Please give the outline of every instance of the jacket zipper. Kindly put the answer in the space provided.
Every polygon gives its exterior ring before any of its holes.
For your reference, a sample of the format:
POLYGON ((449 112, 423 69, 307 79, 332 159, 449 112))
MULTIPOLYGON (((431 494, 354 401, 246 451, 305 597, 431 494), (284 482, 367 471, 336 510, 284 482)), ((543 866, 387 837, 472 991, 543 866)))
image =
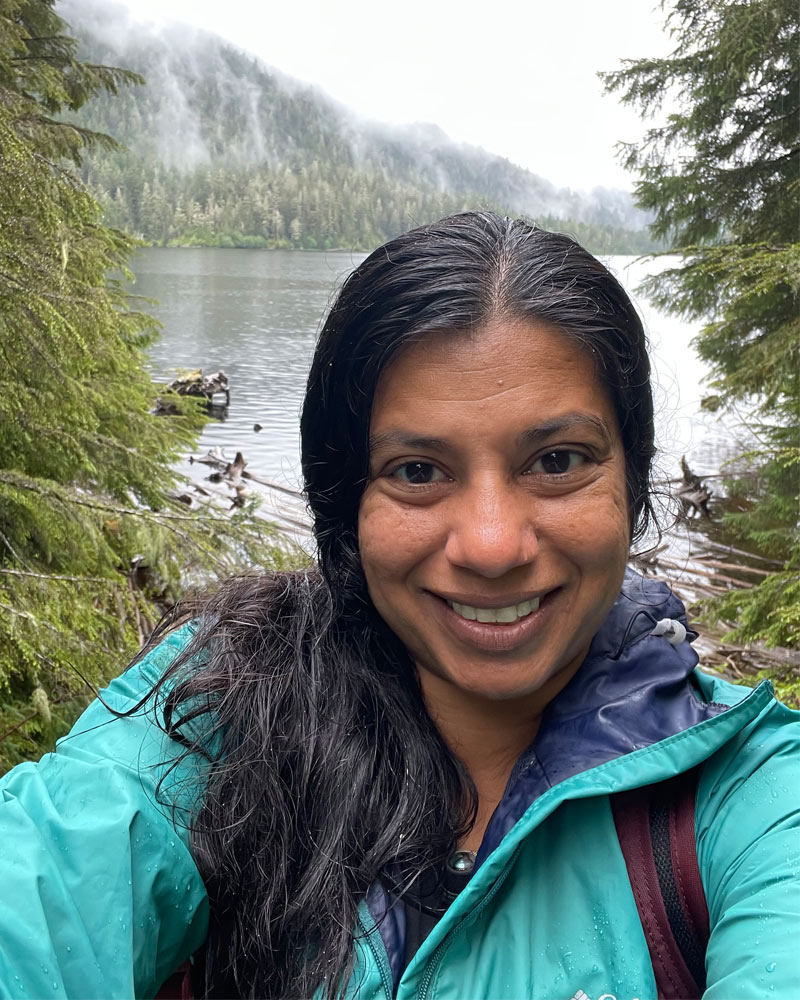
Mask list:
POLYGON ((387 1000, 392 1000, 393 996, 393 982, 390 971, 387 966, 386 957, 381 950, 374 942, 373 938, 375 933, 379 933, 376 927, 369 929, 362 918, 359 913, 358 919, 358 923, 364 934, 380 971, 381 978, 387 1000))
POLYGON ((455 934, 459 932, 467 920, 478 917, 499 890, 507 877, 521 849, 521 843, 514 851, 504 869, 498 876, 493 886, 477 906, 458 923, 455 927, 451 929, 436 948, 427 965, 418 992, 418 1000, 427 1000, 431 983, 443 956, 455 934))

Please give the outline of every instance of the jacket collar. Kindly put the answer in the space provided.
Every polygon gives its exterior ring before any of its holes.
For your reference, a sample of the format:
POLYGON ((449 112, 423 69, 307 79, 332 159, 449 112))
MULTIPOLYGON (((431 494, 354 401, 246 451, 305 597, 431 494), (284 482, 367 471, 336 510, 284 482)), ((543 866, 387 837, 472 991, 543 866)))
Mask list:
POLYGON ((625 575, 622 590, 590 647, 588 656, 575 676, 546 709, 536 739, 518 761, 485 834, 477 859, 478 866, 498 845, 536 798, 549 788, 574 775, 681 732, 724 711, 724 706, 709 704, 701 699, 690 678, 699 659, 688 641, 672 647, 665 637, 650 636, 654 619, 671 618, 686 626, 685 608, 665 584, 643 577, 629 569, 625 575))

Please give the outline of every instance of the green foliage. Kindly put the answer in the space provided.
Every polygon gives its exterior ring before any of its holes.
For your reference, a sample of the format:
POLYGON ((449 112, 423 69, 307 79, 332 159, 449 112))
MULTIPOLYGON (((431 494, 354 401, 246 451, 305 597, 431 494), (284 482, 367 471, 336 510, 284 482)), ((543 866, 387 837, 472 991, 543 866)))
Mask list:
POLYGON ((754 679, 756 683, 766 679, 772 682, 777 696, 782 702, 796 709, 800 709, 800 676, 795 666, 787 665, 783 667, 773 667, 759 671, 754 679))
POLYGON ((287 559, 270 526, 248 512, 190 511, 169 497, 175 483, 172 467, 179 453, 192 443, 205 418, 196 405, 180 399, 176 416, 159 418, 152 413, 158 392, 145 367, 144 350, 158 333, 153 319, 131 306, 122 284, 133 243, 127 235, 99 223, 100 210, 71 167, 88 147, 114 144, 92 130, 61 123, 51 116, 66 108, 76 109, 97 90, 139 80, 134 73, 78 62, 51 0, 0 0, 0 701, 0 771, 25 757, 38 755, 67 726, 91 689, 119 670, 166 606, 188 584, 198 584, 250 564, 267 569, 287 559))
POLYGON ((640 206, 655 213, 652 232, 678 248, 733 237, 738 244, 792 243, 797 237, 798 173, 798 94, 800 90, 800 12, 794 0, 661 0, 676 47, 666 59, 623 60, 622 70, 602 75, 608 90, 621 92, 623 102, 636 106, 649 117, 668 107, 665 121, 650 128, 640 144, 622 144, 624 166, 639 173, 635 196, 640 206))
POLYGON ((699 355, 710 364, 713 394, 706 406, 747 413, 748 428, 757 443, 735 461, 730 491, 746 495, 745 509, 726 515, 728 525, 739 539, 784 562, 784 570, 751 590, 725 596, 710 613, 739 619, 735 638, 800 646, 800 337, 800 245, 797 241, 800 212, 800 11, 792 0, 678 0, 663 4, 676 46, 669 58, 628 60, 619 71, 603 75, 607 87, 649 116, 669 108, 665 121, 650 128, 641 143, 621 147, 626 165, 640 174, 635 193, 639 206, 656 214, 651 232, 683 256, 681 264, 647 280, 645 289, 660 308, 705 322, 695 342, 699 355))
MULTIPOLYGON (((144 159, 138 139, 134 138, 135 148, 126 153, 95 151, 85 166, 84 177, 103 210, 105 220, 156 245, 330 250, 340 248, 369 250, 413 226, 470 208, 481 207, 507 212, 509 207, 472 192, 451 195, 417 179, 394 176, 382 169, 356 169, 351 164, 313 161, 307 168, 273 167, 265 162, 245 167, 203 166, 190 171, 164 166, 158 158, 144 159)), ((543 227, 568 232, 596 253, 638 254, 651 250, 657 245, 645 232, 629 230, 608 224, 540 216, 537 220, 543 227)))
POLYGON ((761 584, 751 590, 732 590, 714 603, 713 617, 737 622, 737 626, 725 636, 725 640, 735 642, 750 641, 756 631, 759 639, 772 646, 800 647, 800 616, 796 613, 800 604, 800 574, 795 570, 773 573, 761 584))

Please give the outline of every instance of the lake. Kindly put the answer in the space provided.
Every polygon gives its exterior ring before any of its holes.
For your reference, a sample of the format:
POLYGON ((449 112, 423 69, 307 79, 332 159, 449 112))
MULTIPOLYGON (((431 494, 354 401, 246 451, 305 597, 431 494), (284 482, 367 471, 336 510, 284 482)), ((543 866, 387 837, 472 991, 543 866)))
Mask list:
MULTIPOLYGON (((144 250, 134 263, 136 293, 159 301, 150 309, 164 324, 163 338, 149 352, 155 375, 166 379, 180 369, 225 370, 231 385, 231 403, 224 422, 209 422, 200 440, 196 455, 218 446, 230 457, 242 450, 253 472, 292 488, 300 484, 298 420, 306 376, 320 322, 336 288, 364 255, 345 252, 321 252, 164 248, 144 250), (264 429, 254 432, 255 423, 264 429)), ((733 430, 717 417, 700 411, 705 369, 689 344, 698 327, 657 311, 634 290, 648 271, 648 265, 625 256, 605 260, 635 300, 648 331, 654 368, 660 477, 676 477, 681 454, 699 474, 715 474, 732 450, 733 430)))
MULTIPOLYGON (((225 419, 208 423, 193 454, 198 458, 213 448, 220 448, 230 460, 240 450, 248 462, 248 471, 292 490, 300 487, 299 416, 307 373, 322 318, 335 290, 364 255, 347 252, 224 250, 208 248, 152 248, 143 251, 134 263, 136 293, 158 301, 150 310, 164 323, 163 338, 149 351, 155 376, 166 381, 180 369, 224 370, 230 381, 231 401, 225 419)), ((692 469, 702 475, 714 475, 736 448, 736 425, 700 409, 706 371, 690 345, 698 327, 656 311, 635 289, 654 264, 626 257, 613 257, 605 260, 632 296, 644 320, 653 360, 658 448, 656 479, 678 479, 680 456, 685 455, 692 469)), ((673 525, 665 537, 657 569, 687 601, 718 591, 712 570, 703 560, 735 557, 741 566, 745 554, 732 549, 719 524, 692 520, 673 525)), ((285 521, 286 515, 304 520, 303 504, 273 491, 264 491, 263 515, 285 521)), ((210 470, 204 465, 190 464, 188 455, 179 469, 196 481, 203 481, 210 470)))

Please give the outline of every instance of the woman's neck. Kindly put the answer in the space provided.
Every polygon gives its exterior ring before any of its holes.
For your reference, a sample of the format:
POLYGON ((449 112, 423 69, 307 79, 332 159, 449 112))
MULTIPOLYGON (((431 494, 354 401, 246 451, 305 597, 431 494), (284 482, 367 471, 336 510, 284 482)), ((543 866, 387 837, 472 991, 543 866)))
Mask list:
POLYGON ((475 786, 478 797, 478 807, 475 824, 459 844, 459 849, 477 851, 492 815, 502 796, 515 763, 535 738, 546 701, 539 697, 509 701, 490 701, 472 696, 426 670, 419 670, 419 676, 426 707, 446 744, 466 768, 475 786))

